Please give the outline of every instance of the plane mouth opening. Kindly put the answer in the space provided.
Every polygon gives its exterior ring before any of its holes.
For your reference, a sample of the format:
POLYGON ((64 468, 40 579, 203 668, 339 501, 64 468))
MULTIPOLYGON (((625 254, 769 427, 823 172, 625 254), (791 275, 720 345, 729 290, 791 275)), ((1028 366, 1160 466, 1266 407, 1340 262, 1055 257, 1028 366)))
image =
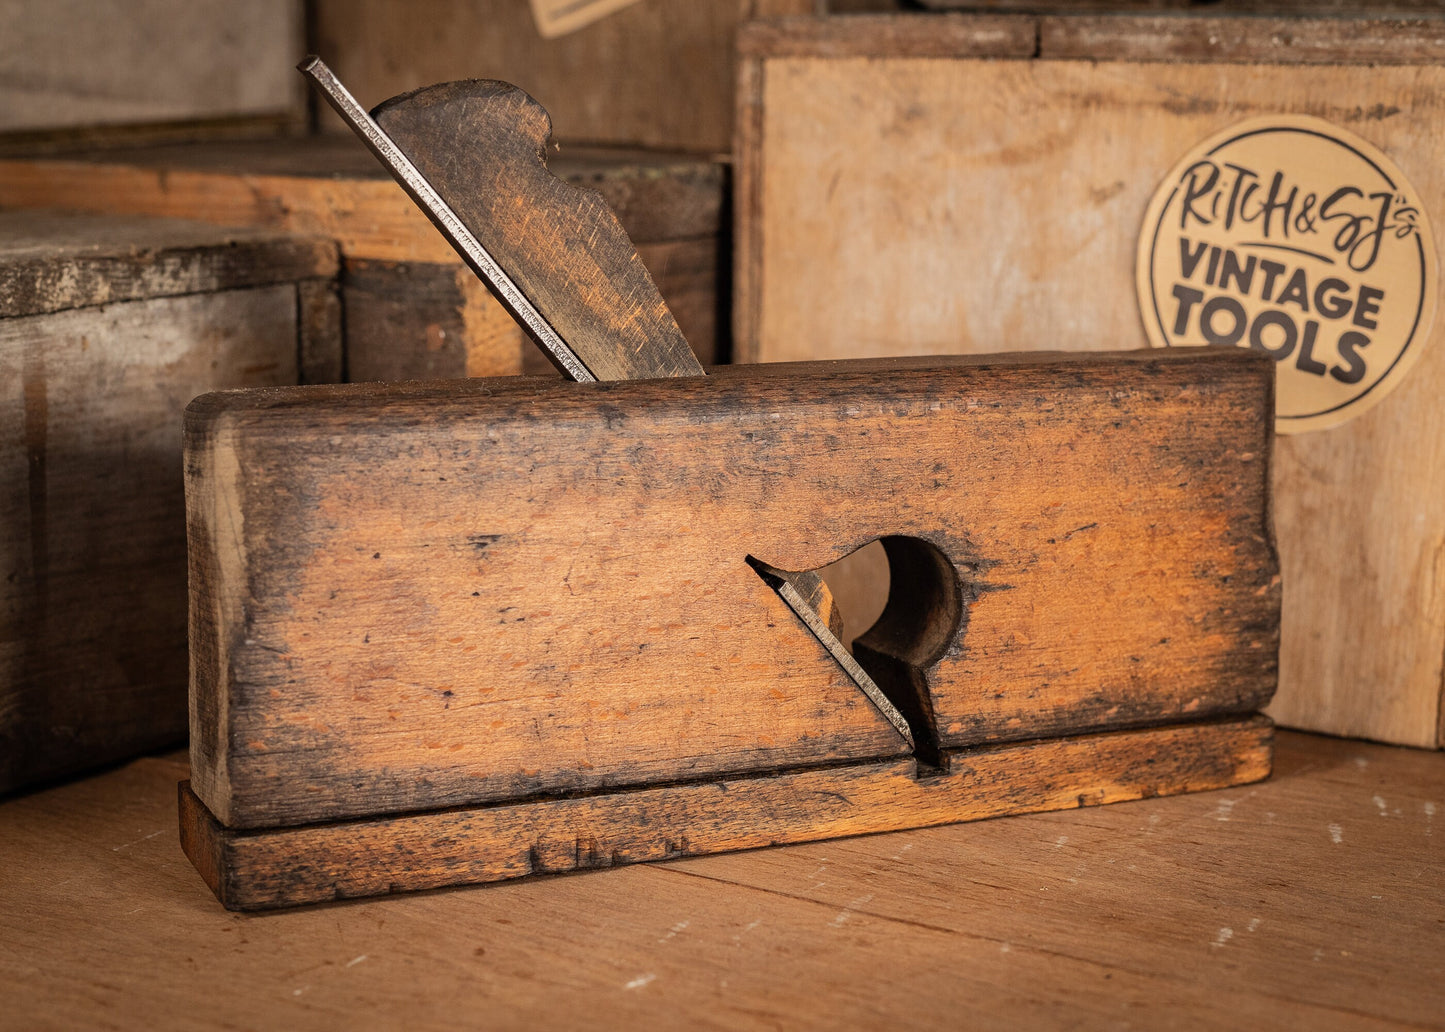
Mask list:
POLYGON ((964 607, 958 574, 944 553, 932 543, 917 537, 893 535, 875 539, 841 560, 816 570, 793 572, 780 570, 749 555, 747 561, 783 598, 878 707, 913 744, 915 754, 922 763, 941 769, 945 765, 925 673, 943 656, 959 629, 964 607))

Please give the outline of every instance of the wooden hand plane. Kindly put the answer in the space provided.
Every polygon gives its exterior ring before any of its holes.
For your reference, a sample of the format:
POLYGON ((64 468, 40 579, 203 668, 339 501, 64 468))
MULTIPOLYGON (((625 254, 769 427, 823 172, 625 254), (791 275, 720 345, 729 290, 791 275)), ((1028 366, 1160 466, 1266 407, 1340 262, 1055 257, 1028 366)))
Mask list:
POLYGON ((1275 690, 1280 590, 1268 510, 1274 372, 1269 358, 1232 350, 934 358, 721 368, 703 375, 601 200, 544 176, 545 113, 513 88, 477 82, 432 88, 356 116, 394 172, 398 152, 417 176, 407 187, 478 271, 507 277, 497 292, 576 382, 530 378, 221 392, 196 399, 185 417, 190 589, 192 781, 180 787, 185 852, 228 908, 258 909, 922 826, 1240 784, 1269 775, 1272 727, 1258 712, 1275 690), (839 643, 818 569, 880 539, 892 576, 883 616, 848 652, 839 643), (504 173, 518 161, 471 153, 467 144, 495 124, 521 126, 529 187, 504 173), (425 126, 466 126, 442 152, 425 126))

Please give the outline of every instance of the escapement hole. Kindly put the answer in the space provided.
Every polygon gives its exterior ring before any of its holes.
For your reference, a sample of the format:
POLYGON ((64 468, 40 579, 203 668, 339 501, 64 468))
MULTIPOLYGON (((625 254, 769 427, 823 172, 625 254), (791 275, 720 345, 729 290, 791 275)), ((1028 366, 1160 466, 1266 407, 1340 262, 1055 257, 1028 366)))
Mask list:
POLYGON ((957 635, 964 612, 961 584, 953 564, 937 546, 920 538, 899 535, 878 538, 840 560, 815 571, 826 583, 842 622, 841 641, 906 720, 915 739, 917 756, 925 762, 941 765, 937 731, 924 672, 941 658, 957 635))

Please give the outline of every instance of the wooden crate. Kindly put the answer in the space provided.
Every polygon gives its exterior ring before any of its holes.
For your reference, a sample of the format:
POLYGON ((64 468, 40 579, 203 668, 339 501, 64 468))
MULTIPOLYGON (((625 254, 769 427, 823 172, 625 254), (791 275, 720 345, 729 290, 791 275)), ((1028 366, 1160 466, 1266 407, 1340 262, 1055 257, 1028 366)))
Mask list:
MULTIPOLYGON (((473 376, 550 371, 550 365, 371 154, 351 137, 162 146, 81 156, 0 159, 0 207, 47 207, 86 211, 170 216, 307 233, 333 238, 341 250, 347 378, 354 381, 473 376)), ((599 190, 615 208, 693 348, 706 364, 727 353, 717 291, 725 169, 720 162, 688 156, 598 148, 562 147, 549 166, 567 181, 599 190)))
POLYGON ((181 457, 181 412, 193 396, 218 388, 335 380, 340 364, 336 250, 331 242, 268 231, 227 230, 180 220, 0 213, 0 578, 0 792, 184 741, 187 726, 186 549, 181 457))
MULTIPOLYGON (((734 326, 737 355, 755 361, 940 352, 1146 347, 1135 287, 1136 248, 1150 196, 1178 160, 1201 140, 1250 116, 1283 112, 1316 116, 1348 129, 1388 154, 1422 196, 1427 217, 1445 212, 1445 138, 1437 132, 1445 107, 1445 22, 1438 16, 1396 20, 1101 16, 919 15, 772 21, 747 26, 741 35, 734 326)), ((1286 592, 1280 686, 1270 714, 1292 726, 1421 746, 1442 742, 1442 658, 1445 654, 1445 349, 1438 321, 1410 375, 1384 402, 1338 428, 1281 438, 1276 449, 1275 517, 1286 592)))

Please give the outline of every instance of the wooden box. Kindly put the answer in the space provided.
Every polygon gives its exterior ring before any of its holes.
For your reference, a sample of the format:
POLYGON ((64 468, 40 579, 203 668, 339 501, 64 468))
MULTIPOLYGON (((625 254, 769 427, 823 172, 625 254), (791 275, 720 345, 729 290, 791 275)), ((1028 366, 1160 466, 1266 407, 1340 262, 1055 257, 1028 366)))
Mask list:
MULTIPOLYGON (((1413 19, 964 15, 782 19, 750 25, 741 32, 734 326, 737 356, 750 361, 1060 348, 1094 350, 1148 346, 1136 290, 1136 255, 1150 197, 1190 148, 1249 117, 1278 114, 1312 116, 1350 131, 1387 155, 1413 186, 1427 220, 1445 214, 1445 22, 1436 14, 1413 19)), ((1278 439, 1274 507, 1285 588, 1280 686, 1270 714, 1290 726, 1428 747, 1441 743, 1442 658, 1445 652, 1445 345, 1425 322, 1414 368, 1388 397, 1344 425, 1278 439)))
POLYGON ((228 230, 178 220, 0 213, 0 645, 0 792, 184 741, 186 730, 186 570, 181 441, 181 412, 193 396, 211 389, 334 380, 339 374, 337 256, 330 242, 267 231, 228 230))
MULTIPOLYGON (((161 215, 314 234, 335 239, 341 252, 346 378, 355 381, 494 375, 551 371, 550 365, 371 154, 351 136, 340 138, 170 145, 78 156, 0 159, 0 207, 51 207, 85 211, 161 215)), ((614 208, 692 346, 704 363, 719 359, 719 272, 725 170, 718 161, 682 155, 566 147, 551 157, 550 168, 566 180, 598 190, 614 208)))

